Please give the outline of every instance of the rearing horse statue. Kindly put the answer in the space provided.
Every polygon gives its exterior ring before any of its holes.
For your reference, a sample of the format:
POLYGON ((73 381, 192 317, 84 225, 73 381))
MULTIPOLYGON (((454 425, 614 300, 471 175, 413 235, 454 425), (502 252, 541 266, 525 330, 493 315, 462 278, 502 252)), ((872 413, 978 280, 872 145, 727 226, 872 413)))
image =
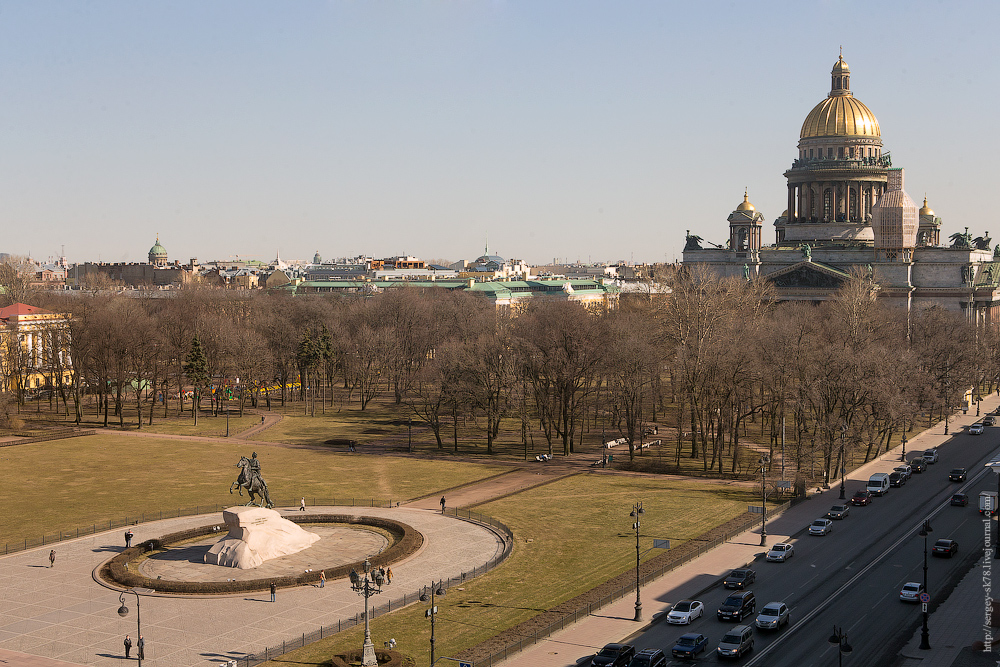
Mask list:
POLYGON ((244 455, 236 465, 241 471, 237 479, 230 487, 230 494, 234 489, 238 489, 241 496, 243 495, 243 488, 247 489, 250 500, 246 505, 257 505, 261 507, 273 508, 273 504, 269 496, 267 486, 259 476, 252 473, 250 460, 244 455), (260 496, 260 503, 255 503, 255 496, 260 496))

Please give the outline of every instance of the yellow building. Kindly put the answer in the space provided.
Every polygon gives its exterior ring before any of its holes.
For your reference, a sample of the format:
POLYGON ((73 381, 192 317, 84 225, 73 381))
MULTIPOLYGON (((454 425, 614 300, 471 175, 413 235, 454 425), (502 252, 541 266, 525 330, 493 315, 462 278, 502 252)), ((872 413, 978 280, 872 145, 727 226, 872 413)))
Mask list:
POLYGON ((66 386, 72 382, 72 366, 69 350, 70 337, 69 322, 72 314, 60 314, 22 303, 16 303, 0 310, 0 372, 3 384, 9 391, 21 393, 44 388, 52 388, 61 383, 66 386))

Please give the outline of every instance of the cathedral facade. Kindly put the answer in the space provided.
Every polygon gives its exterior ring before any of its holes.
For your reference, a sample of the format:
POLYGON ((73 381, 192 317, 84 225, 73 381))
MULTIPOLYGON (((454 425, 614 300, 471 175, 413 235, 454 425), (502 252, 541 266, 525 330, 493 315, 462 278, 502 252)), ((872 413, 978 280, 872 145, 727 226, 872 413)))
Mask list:
POLYGON ((729 240, 718 246, 688 232, 683 255, 684 265, 703 264, 722 276, 759 276, 771 282, 782 300, 827 300, 853 273, 867 276, 877 284, 879 297, 906 308, 936 305, 965 313, 971 322, 995 322, 1000 315, 1000 247, 994 254, 988 233, 973 239, 967 228, 941 243, 941 221, 929 207, 926 196, 920 209, 906 193, 903 169, 892 165, 890 153, 883 151, 880 126, 873 112, 853 95, 850 86, 850 69, 841 56, 832 69, 830 94, 809 112, 801 128, 796 159, 784 174, 787 182, 787 209, 773 222, 774 244, 764 244, 764 216, 756 210, 745 192, 743 201, 729 216, 729 240))

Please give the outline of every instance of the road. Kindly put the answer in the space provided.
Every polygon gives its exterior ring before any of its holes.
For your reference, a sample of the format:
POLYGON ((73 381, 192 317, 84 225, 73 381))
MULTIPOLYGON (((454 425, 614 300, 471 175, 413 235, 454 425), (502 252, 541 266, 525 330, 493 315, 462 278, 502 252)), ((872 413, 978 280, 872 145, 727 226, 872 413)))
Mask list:
MULTIPOLYGON (((921 622, 921 605, 901 602, 897 594, 906 581, 923 581, 924 539, 917 534, 925 518, 929 518, 933 530, 927 541, 928 549, 940 537, 958 540, 960 551, 953 559, 927 557, 931 612, 984 553, 984 523, 977 510, 979 490, 997 490, 997 477, 982 465, 993 457, 1000 443, 1000 425, 977 437, 960 432, 939 449, 940 461, 865 507, 852 507, 849 518, 836 522, 828 536, 807 536, 806 525, 790 539, 795 546, 795 556, 786 563, 766 563, 762 552, 751 567, 758 573, 753 586, 758 610, 769 601, 784 601, 791 609, 791 625, 778 633, 755 630, 755 649, 736 664, 776 667, 837 663, 837 646, 827 643, 835 625, 843 628, 853 649, 852 663, 890 665, 921 622), (969 469, 969 481, 957 484, 948 481, 948 472, 956 466, 969 469), (969 507, 950 507, 950 497, 959 490, 970 495, 969 507)), ((658 647, 668 653, 678 636, 691 630, 709 637, 708 651, 698 660, 714 660, 715 645, 735 623, 718 621, 714 614, 730 592, 717 585, 699 598, 706 604, 706 615, 689 626, 671 626, 662 621, 630 640, 637 648, 658 647)), ((864 485, 860 482, 847 483, 847 498, 864 485)), ((829 508, 816 506, 817 519, 829 508)), ((935 632, 931 623, 930 640, 933 646, 935 632)), ((743 621, 752 625, 754 616, 743 621)), ((667 664, 686 664, 677 660, 667 664)))

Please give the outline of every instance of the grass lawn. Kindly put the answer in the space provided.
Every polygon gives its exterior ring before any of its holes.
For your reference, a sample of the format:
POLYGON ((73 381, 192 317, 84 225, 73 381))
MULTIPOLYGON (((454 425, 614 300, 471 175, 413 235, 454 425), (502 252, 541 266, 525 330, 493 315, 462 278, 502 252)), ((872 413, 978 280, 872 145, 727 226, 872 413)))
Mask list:
MULTIPOLYGON (((580 475, 572 477, 476 507, 483 512, 504 522, 513 529, 516 541, 511 558, 498 569, 452 590, 436 601, 439 611, 436 621, 436 656, 451 656, 634 567, 635 537, 629 515, 633 501, 642 499, 645 510, 641 531, 643 548, 652 546, 652 538, 668 538, 674 547, 746 511, 746 506, 756 501, 753 491, 730 485, 705 482, 660 481, 653 479, 580 475)), ((423 616, 427 604, 419 603, 372 621, 373 642, 378 646, 391 637, 397 640, 397 650, 414 657, 418 665, 429 663, 429 621, 423 616)), ((329 657, 350 648, 360 648, 363 640, 363 625, 273 660, 267 665, 329 665, 329 657)), ((657 556, 659 551, 651 551, 645 558, 657 556)))
MULTIPOLYGON (((5 510, 0 516, 0 545, 80 528, 111 519, 201 505, 232 504, 239 498, 227 491, 239 474, 235 465, 241 456, 252 453, 245 445, 226 441, 212 442, 140 438, 100 432, 96 435, 0 448, 0 504, 5 510)), ((296 502, 299 497, 314 498, 349 497, 406 500, 497 474, 502 468, 458 462, 402 459, 271 446, 255 447, 274 502, 296 502)))

